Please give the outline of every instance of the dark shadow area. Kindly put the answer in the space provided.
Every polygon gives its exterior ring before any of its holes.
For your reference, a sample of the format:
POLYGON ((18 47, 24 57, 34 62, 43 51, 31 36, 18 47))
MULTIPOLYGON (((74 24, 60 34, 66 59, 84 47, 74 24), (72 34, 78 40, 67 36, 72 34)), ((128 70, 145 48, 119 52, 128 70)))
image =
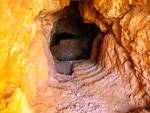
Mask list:
POLYGON ((71 67, 75 60, 86 59, 90 59, 93 41, 97 35, 99 30, 99 29, 96 25, 92 24, 88 24, 84 23, 79 11, 79 6, 78 2, 71 2, 70 6, 65 8, 56 14, 61 13, 66 16, 59 19, 55 24, 55 29, 56 31, 52 37, 52 40, 50 45, 50 49, 55 60, 56 67, 56 71, 62 74, 72 74, 70 73, 72 72, 67 70, 71 70, 71 67), (65 70, 67 71, 63 71, 64 70, 65 70))
POLYGON ((53 46, 59 44, 60 40, 70 39, 74 37, 75 36, 67 33, 59 33, 61 34, 56 35, 58 34, 54 34, 53 39, 50 46, 52 47, 53 46))

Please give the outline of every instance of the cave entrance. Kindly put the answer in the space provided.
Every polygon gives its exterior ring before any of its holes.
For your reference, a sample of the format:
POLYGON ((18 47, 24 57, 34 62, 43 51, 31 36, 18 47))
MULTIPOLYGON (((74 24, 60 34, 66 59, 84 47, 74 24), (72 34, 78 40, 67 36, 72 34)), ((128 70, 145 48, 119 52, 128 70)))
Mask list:
POLYGON ((98 33, 99 29, 96 25, 92 24, 85 24, 80 14, 79 7, 79 3, 77 2, 71 2, 69 6, 60 11, 53 15, 58 15, 60 16, 58 20, 54 25, 55 26, 53 31, 55 31, 52 36, 51 39, 50 49, 52 54, 54 58, 56 70, 58 73, 63 74, 70 75, 72 72, 72 65, 78 60, 85 60, 90 59, 93 41, 96 36, 98 33))

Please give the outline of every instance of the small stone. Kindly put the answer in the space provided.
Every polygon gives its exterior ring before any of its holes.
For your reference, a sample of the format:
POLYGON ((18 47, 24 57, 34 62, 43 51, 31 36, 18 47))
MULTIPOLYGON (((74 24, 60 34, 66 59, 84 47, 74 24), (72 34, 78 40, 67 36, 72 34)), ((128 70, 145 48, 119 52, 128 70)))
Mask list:
POLYGON ((79 92, 78 94, 77 92, 76 96, 80 96, 79 92))
POLYGON ((82 49, 80 45, 79 39, 68 39, 64 40, 60 40, 60 43, 51 47, 51 51, 54 56, 56 56, 57 59, 61 61, 73 60, 80 56, 81 52, 82 54, 82 49))

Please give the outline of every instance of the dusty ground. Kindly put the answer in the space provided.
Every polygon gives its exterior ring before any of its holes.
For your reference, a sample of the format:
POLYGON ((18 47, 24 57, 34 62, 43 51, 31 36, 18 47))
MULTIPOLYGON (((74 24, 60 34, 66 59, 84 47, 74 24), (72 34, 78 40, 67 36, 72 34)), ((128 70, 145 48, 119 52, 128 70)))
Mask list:
MULTIPOLYGON (((84 32, 85 34, 91 30, 85 30, 85 29, 81 32, 76 24, 68 24, 67 21, 69 19, 63 19, 72 17, 79 18, 78 12, 80 11, 81 15, 85 22, 89 23, 93 23, 97 25, 100 29, 94 40, 92 47, 91 55, 90 59, 86 60, 82 59, 74 62, 74 58, 78 57, 82 53, 81 49, 81 45, 78 46, 78 41, 72 41, 71 48, 68 48, 68 45, 63 45, 71 41, 61 42, 53 48, 52 52, 60 61, 55 60, 55 68, 51 68, 55 72, 50 71, 48 82, 49 88, 52 92, 50 98, 54 99, 54 111, 58 113, 116 113, 139 112, 147 112, 150 105, 149 88, 150 90, 149 81, 149 22, 150 22, 149 15, 149 6, 145 5, 146 1, 145 2, 139 1, 134 2, 122 1, 117 2, 109 0, 107 5, 106 1, 101 2, 98 0, 92 1, 80 2, 79 6, 79 10, 71 10, 67 8, 56 13, 49 15, 48 14, 41 17, 42 28, 48 44, 52 41, 52 37, 54 34, 66 32, 76 36, 80 35, 84 32), (110 3, 113 3, 112 7, 109 7, 110 3), (61 54, 65 54, 65 56, 61 57, 61 54), (50 31, 46 29, 51 28, 50 31), (56 49, 61 48, 60 51, 56 49), (70 61, 63 61, 68 59, 70 61), (52 25, 49 28, 48 25, 52 25), (72 50, 76 50, 74 53, 72 50), (68 27, 63 27, 66 25, 68 27), (61 43, 63 46, 61 47, 61 43), (73 53, 73 55, 69 54, 73 53), (69 74, 71 75, 64 75, 69 74)), ((34 108, 38 112, 49 112, 49 109, 44 107, 40 111, 36 105, 34 108)), ((84 28, 82 24, 80 28, 84 28)), ((71 6, 74 8, 77 6, 71 6)), ((47 107, 49 105, 44 105, 47 107)))

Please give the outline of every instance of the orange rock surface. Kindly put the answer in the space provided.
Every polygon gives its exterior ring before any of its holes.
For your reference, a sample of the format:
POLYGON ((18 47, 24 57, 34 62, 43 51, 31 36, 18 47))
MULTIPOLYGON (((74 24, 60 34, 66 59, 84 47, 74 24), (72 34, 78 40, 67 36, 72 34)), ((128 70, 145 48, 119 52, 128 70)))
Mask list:
POLYGON ((3 0, 1 1, 0 2, 0 12, 1 16, 0 21, 1 26, 0 31, 0 53, 1 51, 0 60, 0 71, 1 69, 0 76, 1 77, 0 84, 0 112, 3 113, 29 113, 33 112, 33 111, 28 103, 32 104, 35 99, 37 98, 38 88, 47 81, 49 67, 48 66, 48 59, 45 57, 47 56, 45 51, 47 47, 44 46, 44 43, 46 43, 42 34, 40 34, 40 23, 34 21, 35 17, 39 14, 40 10, 42 10, 43 6, 43 0, 34 1, 28 0, 17 0, 11 1, 7 0, 3 0))
POLYGON ((150 36, 149 32, 150 28, 150 15, 149 0, 91 0, 79 1, 79 10, 85 23, 92 23, 97 25, 100 30, 93 43, 93 47, 91 57, 89 60, 80 60, 75 63, 72 68, 73 73, 70 76, 62 75, 56 72, 53 57, 49 49, 49 45, 51 42, 51 37, 56 31, 56 26, 55 26, 59 19, 64 18, 68 18, 70 14, 74 14, 73 10, 64 10, 60 12, 64 7, 69 6, 71 0, 1 0, 0 3, 0 52, 0 113, 53 113, 58 112, 69 113, 67 112, 76 113, 90 112, 99 113, 120 113, 133 111, 137 109, 149 108, 150 96, 150 79, 149 75, 150 71, 150 52, 150 36))

